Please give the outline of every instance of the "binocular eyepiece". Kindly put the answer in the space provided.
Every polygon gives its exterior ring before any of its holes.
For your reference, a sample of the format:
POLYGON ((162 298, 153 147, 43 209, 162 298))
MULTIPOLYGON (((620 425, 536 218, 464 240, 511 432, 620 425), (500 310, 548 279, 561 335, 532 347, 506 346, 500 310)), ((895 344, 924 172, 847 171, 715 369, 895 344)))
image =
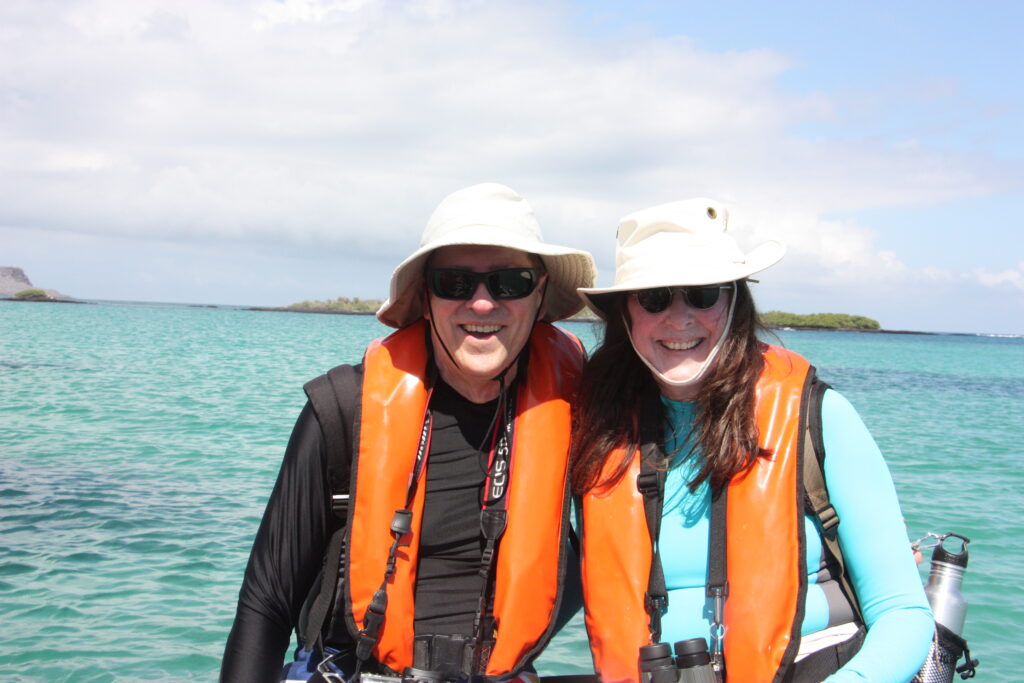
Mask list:
POLYGON ((680 641, 674 644, 674 659, 673 650, 666 642, 641 647, 639 651, 639 667, 643 683, 718 683, 704 637, 680 641))

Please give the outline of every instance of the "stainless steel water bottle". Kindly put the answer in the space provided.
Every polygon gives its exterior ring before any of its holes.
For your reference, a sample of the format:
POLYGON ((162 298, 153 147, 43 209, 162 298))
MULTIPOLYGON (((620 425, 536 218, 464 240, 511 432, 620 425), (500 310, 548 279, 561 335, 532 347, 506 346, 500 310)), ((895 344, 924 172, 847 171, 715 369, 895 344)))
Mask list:
POLYGON ((962 593, 961 588, 968 561, 968 538, 954 533, 939 537, 932 554, 930 572, 925 588, 925 592, 936 622, 936 631, 927 659, 914 681, 921 683, 951 683, 955 673, 960 672, 963 678, 971 677, 978 660, 972 660, 967 650, 967 664, 958 669, 956 663, 966 650, 966 642, 961 639, 967 611, 967 602, 962 593), (958 552, 952 552, 943 545, 948 538, 959 539, 963 544, 958 552))
POLYGON ((936 622, 941 624, 958 636, 962 635, 967 609, 967 602, 962 593, 961 588, 968 561, 968 553, 967 546, 970 541, 965 537, 951 533, 944 537, 940 543, 936 545, 932 553, 930 573, 925 587, 925 591, 936 622), (956 538, 962 540, 962 549, 957 553, 950 552, 943 546, 947 538, 956 538))

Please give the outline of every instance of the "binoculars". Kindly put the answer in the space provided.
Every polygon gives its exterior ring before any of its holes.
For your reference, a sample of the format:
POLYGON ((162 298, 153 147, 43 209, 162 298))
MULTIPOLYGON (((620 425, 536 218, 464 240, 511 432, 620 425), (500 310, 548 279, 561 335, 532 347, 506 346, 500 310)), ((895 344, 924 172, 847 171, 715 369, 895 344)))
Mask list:
POLYGON ((401 676, 393 675, 385 675, 368 673, 359 676, 359 683, 444 683, 448 680, 442 672, 438 671, 425 670, 412 667, 406 667, 403 671, 401 676))
POLYGON ((401 679, 402 683, 444 683, 446 679, 445 675, 439 671, 425 670, 412 667, 406 667, 403 671, 401 679))
POLYGON ((659 643, 641 647, 639 651, 639 666, 642 683, 717 683, 717 678, 704 637, 675 642, 674 647, 675 656, 673 659, 673 648, 666 643, 659 643))

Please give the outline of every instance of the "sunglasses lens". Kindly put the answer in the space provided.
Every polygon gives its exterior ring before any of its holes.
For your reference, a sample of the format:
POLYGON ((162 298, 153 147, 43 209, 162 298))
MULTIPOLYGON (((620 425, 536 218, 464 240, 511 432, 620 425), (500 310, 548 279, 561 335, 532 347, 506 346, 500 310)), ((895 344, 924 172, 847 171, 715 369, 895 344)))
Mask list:
POLYGON ((643 309, 649 313, 659 313, 665 310, 670 305, 672 297, 672 291, 668 288, 660 288, 640 290, 635 293, 637 302, 643 309))
MULTIPOLYGON (((722 289, 722 285, 705 286, 679 287, 690 307, 700 310, 707 310, 715 306, 719 299, 722 289)), ((673 288, 664 287, 659 288, 640 290, 634 293, 639 305, 646 311, 653 314, 659 313, 667 309, 671 304, 674 292, 673 288)))
POLYGON ((469 271, 449 269, 435 269, 430 272, 429 280, 432 292, 439 297, 447 299, 469 299, 472 295, 476 284, 476 280, 469 271))
POLYGON ((486 273, 486 281, 489 292, 496 299, 516 299, 525 297, 533 291, 536 281, 533 269, 507 269, 486 273))
POLYGON ((718 301, 722 290, 720 286, 717 285, 713 286, 706 286, 690 287, 684 288, 685 295, 690 306, 697 309, 704 310, 712 308, 718 301))

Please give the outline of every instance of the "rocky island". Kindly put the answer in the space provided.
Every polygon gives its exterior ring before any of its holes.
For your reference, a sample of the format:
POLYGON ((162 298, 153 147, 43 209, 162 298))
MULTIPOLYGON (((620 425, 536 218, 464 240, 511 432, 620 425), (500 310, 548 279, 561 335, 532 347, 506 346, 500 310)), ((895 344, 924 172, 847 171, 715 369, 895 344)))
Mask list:
POLYGON ((73 298, 54 289, 44 289, 35 287, 22 269, 18 267, 8 266, 0 266, 0 299, 9 299, 23 301, 48 301, 71 302, 73 298))

